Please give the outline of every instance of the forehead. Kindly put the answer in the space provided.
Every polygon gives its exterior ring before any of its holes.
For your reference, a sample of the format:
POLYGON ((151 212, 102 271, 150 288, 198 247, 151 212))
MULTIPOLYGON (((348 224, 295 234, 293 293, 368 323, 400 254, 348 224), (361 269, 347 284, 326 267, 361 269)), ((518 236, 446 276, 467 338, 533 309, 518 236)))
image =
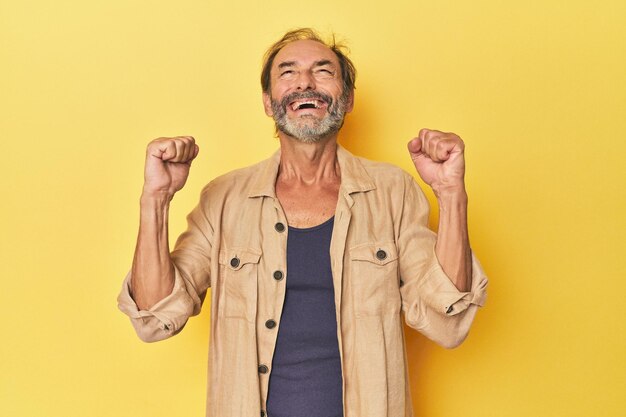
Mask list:
POLYGON ((301 66, 305 66, 313 64, 317 62, 326 60, 331 61, 334 65, 338 66, 339 64, 337 56, 331 49, 319 42, 311 40, 299 40, 290 43, 283 47, 277 54, 273 63, 273 68, 277 68, 281 63, 288 62, 293 62, 297 65, 301 66))

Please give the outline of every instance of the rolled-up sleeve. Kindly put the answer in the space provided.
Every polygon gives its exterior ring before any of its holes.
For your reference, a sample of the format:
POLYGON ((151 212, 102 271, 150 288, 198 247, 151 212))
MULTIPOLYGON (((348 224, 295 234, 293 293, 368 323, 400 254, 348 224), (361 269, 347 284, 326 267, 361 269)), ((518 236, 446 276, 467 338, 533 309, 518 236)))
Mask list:
POLYGON ((429 208, 428 202, 420 188, 411 177, 405 183, 405 192, 401 224, 399 232, 398 244, 400 264, 402 307, 407 325, 419 331, 427 337, 444 347, 451 348, 458 346, 466 338, 478 308, 484 304, 486 297, 487 278, 477 258, 472 253, 472 283, 470 292, 460 292, 445 273, 439 263, 435 253, 436 234, 427 228, 429 208))
POLYGON ((205 206, 206 188, 198 205, 187 217, 188 225, 187 229, 178 239, 174 249, 171 253, 171 258, 174 265, 174 285, 171 293, 147 310, 140 310, 132 297, 130 284, 131 272, 127 274, 117 299, 119 309, 129 317, 134 328, 140 339, 147 342, 154 342, 168 338, 180 332, 190 317, 199 314, 207 290, 210 286, 210 271, 213 230, 207 216, 205 206))

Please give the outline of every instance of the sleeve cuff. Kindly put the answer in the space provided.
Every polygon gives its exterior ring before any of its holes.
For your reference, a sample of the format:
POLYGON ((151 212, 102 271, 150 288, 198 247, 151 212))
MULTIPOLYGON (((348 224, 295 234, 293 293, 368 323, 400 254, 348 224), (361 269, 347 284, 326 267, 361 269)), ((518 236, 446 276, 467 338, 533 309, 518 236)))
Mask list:
POLYGON ((451 316, 459 314, 465 311, 472 304, 479 306, 483 306, 486 300, 486 289, 488 281, 480 264, 472 253, 472 286, 470 292, 460 292, 445 273, 438 262, 434 265, 428 273, 423 286, 427 287, 425 303, 438 312, 447 316, 451 316))
POLYGON ((194 311, 194 303, 186 290, 184 281, 178 271, 175 267, 175 277, 174 286, 171 294, 162 299, 148 310, 140 310, 131 295, 130 290, 130 283, 131 273, 129 272, 124 280, 121 291, 118 297, 118 308, 129 317, 139 337, 145 341, 154 341, 163 339, 172 336, 180 331, 194 311))

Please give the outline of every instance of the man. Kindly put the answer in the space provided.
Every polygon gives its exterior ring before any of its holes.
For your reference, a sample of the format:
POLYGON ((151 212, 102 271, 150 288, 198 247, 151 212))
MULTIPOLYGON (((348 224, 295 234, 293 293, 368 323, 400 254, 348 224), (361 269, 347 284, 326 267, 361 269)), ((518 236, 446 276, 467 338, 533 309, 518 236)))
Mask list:
POLYGON ((471 254, 466 223, 467 197, 464 186, 464 144, 456 134, 424 129, 407 146, 418 173, 434 191, 440 207, 439 236, 427 229, 428 202, 410 175, 393 166, 354 157, 336 144, 345 114, 353 109, 355 69, 338 45, 324 43, 312 29, 301 29, 288 33, 267 51, 262 77, 264 111, 275 120, 281 150, 270 159, 215 179, 203 189, 199 205, 189 214, 187 231, 181 235, 171 255, 168 248, 167 214, 170 200, 183 186, 199 149, 192 137, 160 138, 148 144, 138 240, 133 265, 119 298, 120 309, 130 316, 138 335, 145 341, 158 341, 178 333, 191 315, 198 314, 207 291, 211 287, 211 322, 207 416, 221 417, 265 415, 272 417, 396 417, 412 415, 401 312, 407 324, 445 347, 453 347, 464 341, 478 306, 484 302, 487 279, 471 254))

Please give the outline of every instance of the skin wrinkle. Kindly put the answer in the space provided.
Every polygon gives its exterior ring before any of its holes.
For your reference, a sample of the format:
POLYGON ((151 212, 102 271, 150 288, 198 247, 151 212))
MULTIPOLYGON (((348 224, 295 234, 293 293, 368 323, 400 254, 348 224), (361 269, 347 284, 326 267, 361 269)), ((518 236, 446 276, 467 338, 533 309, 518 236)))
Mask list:
POLYGON ((316 91, 294 92, 287 95, 280 100, 271 98, 271 103, 276 129, 304 143, 318 143, 329 135, 336 133, 343 126, 345 115, 347 110, 348 94, 345 89, 336 102, 328 95, 316 91), (303 99, 316 99, 327 103, 327 114, 320 120, 309 114, 302 115, 296 121, 292 120, 287 117, 287 106, 294 101, 303 99), (305 118, 310 123, 304 123, 305 118))

